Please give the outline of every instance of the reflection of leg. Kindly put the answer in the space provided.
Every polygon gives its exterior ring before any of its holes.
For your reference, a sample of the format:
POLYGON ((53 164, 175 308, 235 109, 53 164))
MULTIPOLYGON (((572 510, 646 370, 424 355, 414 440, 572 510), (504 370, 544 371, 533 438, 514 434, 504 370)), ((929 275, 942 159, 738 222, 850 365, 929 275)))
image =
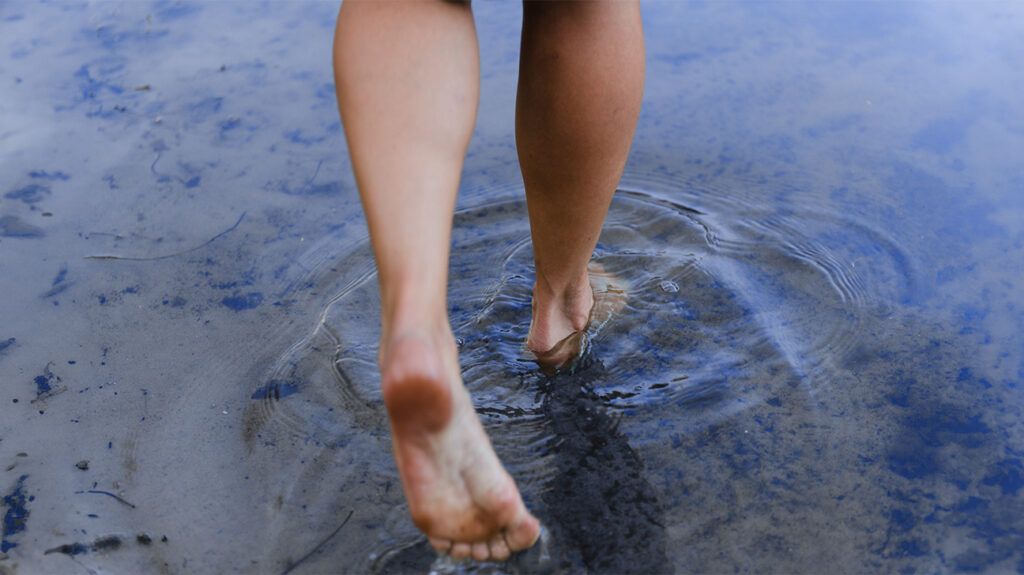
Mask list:
POLYGON ((446 285, 452 215, 463 159, 475 120, 479 76, 476 37, 468 3, 365 3, 346 0, 340 12, 335 40, 335 71, 338 99, 355 174, 369 227, 380 280, 382 325, 380 356, 383 393, 391 421, 395 456, 413 517, 435 546, 456 556, 501 557, 534 543, 540 525, 525 508, 514 483, 497 458, 461 382, 455 344, 446 315, 446 285))
POLYGON ((517 100, 516 139, 526 188, 537 276, 534 292, 535 309, 527 344, 533 351, 546 351, 575 331, 584 329, 594 299, 586 269, 626 160, 638 116, 643 88, 644 66, 643 39, 638 2, 525 2, 519 87, 517 100))

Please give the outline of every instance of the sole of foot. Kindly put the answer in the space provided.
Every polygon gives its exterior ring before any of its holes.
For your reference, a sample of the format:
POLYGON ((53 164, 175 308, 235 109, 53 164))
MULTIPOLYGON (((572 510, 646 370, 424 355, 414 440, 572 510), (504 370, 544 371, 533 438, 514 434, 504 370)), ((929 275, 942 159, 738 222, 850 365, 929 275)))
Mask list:
POLYGON ((484 430, 460 377, 454 341, 440 344, 422 334, 406 334, 392 340, 382 356, 382 391, 391 422, 394 454, 414 523, 425 533, 436 550, 456 558, 503 561, 512 553, 531 547, 540 534, 540 523, 527 511, 514 481, 501 464, 484 430))

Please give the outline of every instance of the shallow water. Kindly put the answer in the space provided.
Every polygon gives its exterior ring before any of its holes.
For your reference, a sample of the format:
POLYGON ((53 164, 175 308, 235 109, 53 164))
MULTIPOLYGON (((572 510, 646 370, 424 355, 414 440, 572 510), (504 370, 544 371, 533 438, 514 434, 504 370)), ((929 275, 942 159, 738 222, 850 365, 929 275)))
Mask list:
POLYGON ((329 52, 334 4, 156 3, 0 4, 0 378, 0 485, 3 519, 0 573, 168 573, 489 572, 1024 572, 1024 170, 1023 11, 1019 3, 645 3, 648 72, 645 99, 633 151, 594 258, 625 292, 625 307, 592 327, 586 355, 573 372, 547 378, 525 350, 532 258, 512 131, 520 10, 513 4, 477 5, 483 77, 479 122, 466 163, 455 226, 450 302, 466 382, 500 454, 550 533, 549 545, 506 565, 454 566, 438 563, 410 523, 393 463, 375 368, 378 305, 372 261, 335 107, 329 52))

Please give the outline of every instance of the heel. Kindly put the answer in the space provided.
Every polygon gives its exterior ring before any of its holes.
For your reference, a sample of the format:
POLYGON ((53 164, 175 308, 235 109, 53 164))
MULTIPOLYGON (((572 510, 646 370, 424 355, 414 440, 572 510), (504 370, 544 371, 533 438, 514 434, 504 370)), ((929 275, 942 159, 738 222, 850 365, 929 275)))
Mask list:
POLYGON ((393 426, 404 431, 437 432, 447 425, 452 415, 452 398, 450 390, 444 379, 440 358, 432 348, 417 338, 403 338, 392 344, 382 370, 382 393, 393 426))

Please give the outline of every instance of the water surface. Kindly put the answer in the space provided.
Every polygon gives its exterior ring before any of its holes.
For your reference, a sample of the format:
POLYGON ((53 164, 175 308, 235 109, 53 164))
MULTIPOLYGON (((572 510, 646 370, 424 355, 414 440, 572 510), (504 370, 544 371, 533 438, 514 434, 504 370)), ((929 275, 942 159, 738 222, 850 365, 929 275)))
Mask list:
MULTIPOLYGON (((1024 155, 1024 35, 1020 3, 645 3, 648 72, 645 99, 633 151, 594 258, 626 291, 624 309, 593 327, 579 369, 548 378, 525 351, 532 255, 512 132, 520 11, 513 3, 476 5, 483 73, 479 121, 466 163, 455 224, 450 306, 466 383, 502 457, 551 535, 543 565, 535 554, 483 572, 893 572, 1024 572, 1024 155)), ((1 573, 131 572, 226 573, 427 572, 434 558, 409 520, 394 464, 375 369, 378 303, 372 260, 336 110, 329 53, 334 3, 0 3, 0 419, 1 573)))

